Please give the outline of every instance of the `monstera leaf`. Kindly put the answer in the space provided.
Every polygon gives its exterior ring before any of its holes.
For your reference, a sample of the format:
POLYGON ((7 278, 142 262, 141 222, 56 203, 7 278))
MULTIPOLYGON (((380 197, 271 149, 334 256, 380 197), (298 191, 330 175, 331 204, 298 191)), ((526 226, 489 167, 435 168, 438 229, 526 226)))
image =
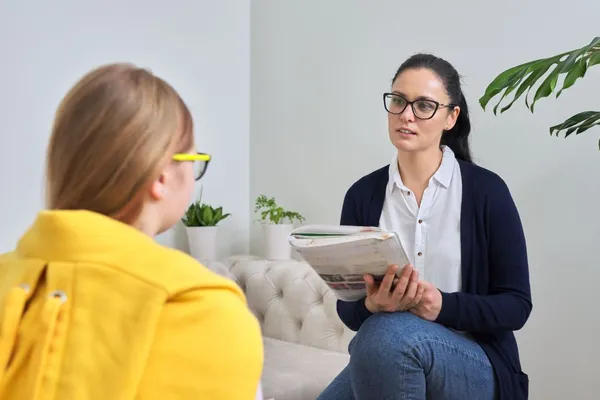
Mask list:
MULTIPOLYGON (((525 104, 533 114, 536 102, 554 93, 557 99, 563 91, 573 86, 579 78, 583 78, 589 68, 600 63, 600 37, 596 37, 586 46, 554 56, 528 62, 511 68, 499 74, 487 87, 484 94, 479 100, 481 107, 485 110, 489 102, 496 97, 500 97, 493 109, 494 115, 507 111, 523 94, 525 104), (534 86, 541 81, 538 87, 533 91, 534 86), (563 77, 562 84, 558 81, 563 77), (534 93, 531 98, 530 93, 534 93)), ((565 137, 573 133, 578 134, 596 125, 600 125, 600 112, 594 111, 586 111, 573 116, 561 123, 550 127, 550 135, 566 130, 565 137)))
POLYGON ((550 134, 557 133, 566 129, 565 137, 567 137, 573 133, 578 134, 583 132, 596 125, 600 125, 600 112, 594 111, 586 111, 577 114, 568 119, 561 124, 550 127, 550 134))

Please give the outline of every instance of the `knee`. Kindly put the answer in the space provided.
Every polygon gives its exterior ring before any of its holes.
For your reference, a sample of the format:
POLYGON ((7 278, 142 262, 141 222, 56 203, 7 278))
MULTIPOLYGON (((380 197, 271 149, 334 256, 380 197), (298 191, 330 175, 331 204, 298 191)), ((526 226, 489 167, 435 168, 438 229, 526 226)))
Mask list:
POLYGON ((360 328, 350 346, 351 362, 363 364, 382 363, 391 363, 396 364, 406 357, 411 357, 411 352, 418 343, 426 338, 430 323, 408 312, 400 313, 378 313, 368 318, 360 328))

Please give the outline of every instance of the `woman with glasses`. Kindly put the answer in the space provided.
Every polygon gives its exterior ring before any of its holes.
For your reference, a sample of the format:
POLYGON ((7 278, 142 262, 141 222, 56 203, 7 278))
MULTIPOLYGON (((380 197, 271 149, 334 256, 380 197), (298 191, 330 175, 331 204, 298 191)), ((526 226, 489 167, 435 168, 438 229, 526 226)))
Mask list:
POLYGON ((519 400, 528 398, 528 376, 522 372, 517 345, 513 332, 523 327, 532 310, 526 245, 520 217, 506 184, 497 174, 473 164, 469 148, 470 124, 467 103, 461 89, 459 74, 447 61, 429 54, 418 54, 411 57, 400 66, 393 79, 391 90, 383 95, 383 104, 387 112, 389 137, 396 150, 390 164, 363 177, 351 186, 345 196, 341 219, 342 225, 377 226, 397 232, 411 262, 405 266, 391 266, 381 284, 375 283, 372 276, 364 276, 368 296, 356 302, 338 301, 338 313, 342 321, 357 333, 349 345, 350 363, 320 396, 320 400, 339 399, 468 400, 519 400))
POLYGON ((18 242, 14 252, 0 256, 0 400, 9 399, 241 399, 253 399, 258 392, 263 359, 260 326, 247 307, 243 292, 232 282, 214 273, 183 253, 157 244, 153 237, 173 226, 183 215, 194 191, 194 182, 203 176, 212 157, 195 151, 192 115, 176 91, 166 82, 146 70, 127 64, 112 64, 90 71, 66 94, 57 111, 47 153, 47 210, 42 211, 18 242))

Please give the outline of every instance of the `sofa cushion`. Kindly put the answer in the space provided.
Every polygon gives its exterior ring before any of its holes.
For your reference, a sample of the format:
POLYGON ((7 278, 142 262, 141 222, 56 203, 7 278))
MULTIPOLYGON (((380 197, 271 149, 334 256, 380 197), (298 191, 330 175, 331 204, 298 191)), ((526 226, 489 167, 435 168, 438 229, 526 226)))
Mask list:
MULTIPOLYGON (((336 309, 337 300, 335 295, 311 267, 304 262, 292 259, 275 261, 265 260, 250 256, 233 256, 218 264, 218 272, 235 280, 246 294, 249 306, 261 324, 263 335, 272 338, 339 352, 346 353, 348 345, 355 333, 347 328, 338 317, 336 309)), ((217 265, 211 267, 216 270, 217 265)))
POLYGON ((336 351, 326 350, 300 344, 264 337, 265 359, 262 383, 263 394, 265 399, 284 400, 314 400, 349 362, 349 355, 336 351))

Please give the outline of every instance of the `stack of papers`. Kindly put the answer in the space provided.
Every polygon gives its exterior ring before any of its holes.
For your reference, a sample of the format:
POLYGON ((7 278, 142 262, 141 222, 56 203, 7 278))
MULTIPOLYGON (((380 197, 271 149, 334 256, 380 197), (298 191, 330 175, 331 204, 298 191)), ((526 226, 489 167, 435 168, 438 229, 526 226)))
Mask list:
POLYGON ((366 296, 366 285, 364 281, 364 274, 372 274, 376 281, 381 281, 390 265, 395 264, 401 268, 410 262, 396 233, 383 230, 377 227, 344 226, 328 225, 307 225, 298 228, 291 233, 289 237, 290 244, 306 263, 311 266, 332 290, 340 300, 349 301, 354 301, 366 296))

